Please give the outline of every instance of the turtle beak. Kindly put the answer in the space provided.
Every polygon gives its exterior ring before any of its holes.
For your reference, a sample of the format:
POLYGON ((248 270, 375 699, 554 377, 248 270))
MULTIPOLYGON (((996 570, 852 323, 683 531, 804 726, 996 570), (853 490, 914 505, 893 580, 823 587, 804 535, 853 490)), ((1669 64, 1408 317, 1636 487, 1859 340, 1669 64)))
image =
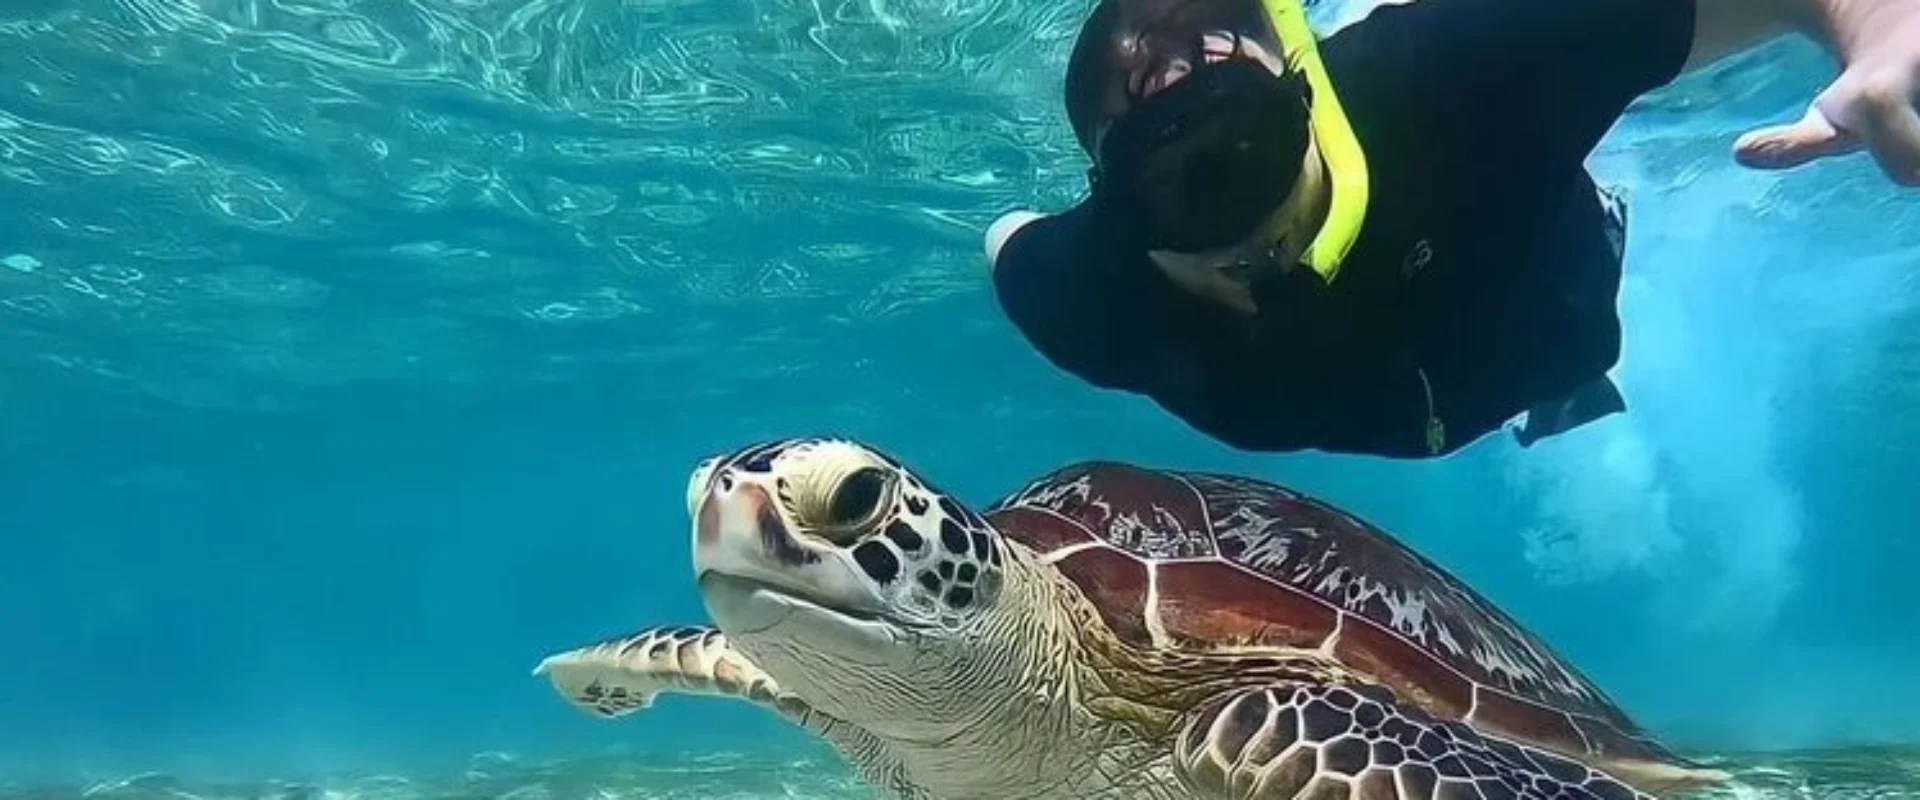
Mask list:
POLYGON ((696 579, 703 588, 752 585, 768 591, 803 598, 826 607, 862 613, 872 610, 876 603, 866 585, 851 571, 844 555, 829 542, 795 535, 766 485, 721 467, 704 482, 704 489, 689 491, 693 522, 693 563, 696 579))
POLYGON ((717 480, 709 480, 704 490, 690 493, 690 507, 694 523, 694 564, 697 577, 715 572, 774 583, 782 571, 817 561, 818 555, 801 545, 792 535, 776 510, 768 492, 756 483, 734 481, 723 473, 717 480))
POLYGON ((701 505, 707 496, 717 468, 723 459, 719 455, 702 460, 690 476, 686 490, 685 502, 689 516, 697 519, 701 505))

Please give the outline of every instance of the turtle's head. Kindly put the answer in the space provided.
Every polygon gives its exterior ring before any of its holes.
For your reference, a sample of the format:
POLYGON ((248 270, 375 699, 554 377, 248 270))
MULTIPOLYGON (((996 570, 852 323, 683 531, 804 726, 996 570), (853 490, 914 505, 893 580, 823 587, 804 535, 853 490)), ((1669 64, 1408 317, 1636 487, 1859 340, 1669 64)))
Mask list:
MULTIPOLYGON (((798 439, 759 445, 705 461, 691 476, 687 498, 693 523, 695 572, 705 602, 718 627, 788 688, 808 696, 807 683, 828 695, 843 694, 885 671, 896 675, 942 669, 945 642, 976 636, 999 596, 1004 552, 998 535, 982 518, 877 450, 844 440, 798 439)), ((808 697, 815 704, 836 698, 808 697)))

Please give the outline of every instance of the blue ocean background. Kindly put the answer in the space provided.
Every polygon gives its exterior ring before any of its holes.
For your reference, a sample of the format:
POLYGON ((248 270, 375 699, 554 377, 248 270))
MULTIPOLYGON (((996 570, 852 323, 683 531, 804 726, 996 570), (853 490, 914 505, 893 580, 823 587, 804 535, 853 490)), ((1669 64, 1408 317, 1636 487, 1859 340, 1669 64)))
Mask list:
MULTIPOLYGON (((97 781, 150 771, 215 780, 463 768, 478 752, 532 760, 598 753, 803 752, 811 743, 761 712, 716 701, 676 700, 615 723, 569 709, 530 670, 543 655, 651 624, 702 621, 690 578, 683 482, 698 458, 760 438, 809 433, 854 435, 890 451, 980 506, 1050 467, 1089 457, 1254 474, 1316 493, 1390 529, 1530 624, 1658 732, 1701 753, 1920 743, 1920 541, 1913 521, 1920 461, 1920 196, 1893 187, 1863 155, 1773 174, 1735 167, 1730 142, 1750 126, 1796 118, 1834 68, 1812 44, 1787 39, 1645 98, 1590 162, 1601 181, 1627 186, 1632 205, 1621 382, 1632 412, 1526 451, 1499 435, 1441 463, 1236 453, 1202 438, 1142 399, 1093 390, 1052 370, 1001 317, 985 280, 980 232, 1004 210, 1065 208, 1085 187, 1058 97, 1064 58, 1087 4, 953 0, 12 0, 0 5, 0 786, 97 781)), ((1323 29, 1350 22, 1371 3, 1316 6, 1323 29)))

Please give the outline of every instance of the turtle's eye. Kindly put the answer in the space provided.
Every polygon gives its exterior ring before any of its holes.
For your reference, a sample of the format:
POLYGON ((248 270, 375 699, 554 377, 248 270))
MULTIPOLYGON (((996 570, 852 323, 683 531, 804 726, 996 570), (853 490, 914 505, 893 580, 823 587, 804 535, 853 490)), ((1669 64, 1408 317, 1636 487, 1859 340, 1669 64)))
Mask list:
POLYGON ((777 490, 798 529, 837 546, 848 546, 876 532, 882 516, 895 499, 897 474, 863 452, 847 448, 823 448, 794 465, 790 473, 782 477, 777 490))
POLYGON ((863 467, 846 476, 835 489, 826 508, 826 518, 820 521, 825 525, 834 528, 855 528, 869 522, 879 511, 887 490, 889 481, 887 473, 879 468, 863 467))

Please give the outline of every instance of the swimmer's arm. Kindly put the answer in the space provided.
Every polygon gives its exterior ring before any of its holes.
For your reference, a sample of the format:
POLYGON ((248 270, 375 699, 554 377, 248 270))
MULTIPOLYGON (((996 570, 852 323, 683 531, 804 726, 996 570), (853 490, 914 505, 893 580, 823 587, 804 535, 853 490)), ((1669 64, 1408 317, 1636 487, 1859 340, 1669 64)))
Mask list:
POLYGON ((1354 362, 1335 375, 1315 368, 1310 376, 1299 372, 1292 353, 1277 352, 1266 355, 1272 366, 1240 374, 1202 374, 1186 392, 1163 391, 1154 397, 1195 429, 1234 449, 1249 452, 1286 452, 1308 450, 1402 458, 1430 457, 1425 438, 1428 409, 1417 371, 1399 368, 1395 359, 1354 354, 1354 362))
MULTIPOLYGON (((1124 270, 1124 263, 1020 251, 1016 233, 1044 217, 1016 211, 990 225, 983 243, 995 289, 1006 314, 1040 353, 1054 365, 1096 386, 1146 394, 1197 430, 1234 449, 1251 452, 1281 452, 1311 449, 1402 457, 1425 457, 1424 423, 1428 410, 1421 377, 1389 352, 1360 346, 1342 354, 1342 367, 1333 371, 1302 358, 1301 345, 1282 337, 1267 339, 1270 350, 1234 353, 1202 363, 1187 357, 1159 357, 1166 333, 1153 330, 1151 303, 1136 292, 1175 290, 1168 284, 1098 292, 1099 285, 1121 278, 1076 274, 1076 270, 1124 270)), ((1350 343, 1359 343, 1359 332, 1327 333, 1350 343)))
POLYGON ((997 271, 1000 264, 1000 257, 1007 243, 1014 234, 1026 226, 1043 218, 1041 214, 1029 211, 1015 211, 1004 215, 990 224, 986 232, 984 246, 989 271, 997 271))
MULTIPOLYGON (((1144 340, 1149 315, 1138 310, 1141 304, 1118 273, 1124 265, 1115 259, 1077 250, 1047 252, 1046 237, 1018 239, 1019 234, 1037 226, 1085 224, 1085 211, 1076 211, 1051 218, 1023 210, 1005 215, 990 225, 983 242, 994 293, 1008 320, 1050 364, 1099 388, 1141 391, 1149 357, 1144 340)), ((1093 248, 1095 242, 1082 240, 1080 244, 1093 248)))

